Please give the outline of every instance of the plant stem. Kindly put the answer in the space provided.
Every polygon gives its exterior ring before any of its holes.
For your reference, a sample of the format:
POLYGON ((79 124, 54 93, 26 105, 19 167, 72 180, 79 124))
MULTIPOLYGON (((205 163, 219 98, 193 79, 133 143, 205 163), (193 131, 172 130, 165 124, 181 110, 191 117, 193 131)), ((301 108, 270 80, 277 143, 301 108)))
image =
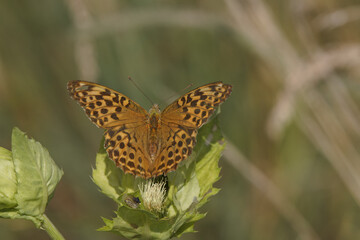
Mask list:
POLYGON ((46 231, 51 238, 51 239, 56 240, 65 240, 65 239, 55 226, 53 224, 48 217, 44 214, 43 213, 44 221, 42 225, 42 228, 46 231))

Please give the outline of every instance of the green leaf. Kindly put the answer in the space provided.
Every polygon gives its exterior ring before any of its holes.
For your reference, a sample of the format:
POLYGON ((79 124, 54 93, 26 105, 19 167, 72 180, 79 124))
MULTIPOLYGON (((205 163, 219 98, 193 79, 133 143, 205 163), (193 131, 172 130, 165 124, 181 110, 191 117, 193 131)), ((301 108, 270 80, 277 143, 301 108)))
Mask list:
POLYGON ((116 201, 120 198, 121 194, 124 192, 124 188, 118 183, 120 183, 118 179, 122 178, 123 173, 120 169, 115 166, 115 164, 107 159, 107 154, 105 150, 102 146, 103 146, 103 140, 96 156, 96 168, 92 172, 92 176, 94 183, 98 185, 101 191, 109 197, 116 201))
POLYGON ((209 122, 200 128, 199 133, 197 139, 197 143, 194 149, 195 154, 196 152, 196 158, 198 162, 201 158, 202 160, 205 154, 206 155, 211 148, 211 144, 222 142, 223 142, 223 137, 221 131, 219 127, 219 121, 217 116, 214 116, 209 122))
POLYGON ((196 214, 192 214, 194 215, 190 218, 188 218, 186 222, 178 229, 174 235, 174 236, 179 237, 183 234, 186 233, 195 232, 194 228, 194 224, 199 220, 205 217, 207 215, 205 214, 198 213, 196 214))
POLYGON ((113 231, 129 239, 143 239, 166 240, 175 236, 179 236, 186 232, 192 232, 194 223, 205 216, 205 214, 200 214, 193 212, 184 212, 172 218, 163 218, 159 219, 152 214, 146 211, 137 209, 132 209, 125 207, 120 207, 117 213, 117 217, 111 220, 103 218, 103 222, 107 225, 97 230, 102 231, 113 231))
POLYGON ((125 174, 121 169, 117 167, 113 161, 108 158, 106 151, 103 146, 104 146, 104 137, 101 142, 99 150, 96 157, 96 167, 97 168, 93 169, 92 175, 94 183, 99 187, 102 192, 115 201, 119 203, 122 195, 126 193, 133 193, 137 191, 140 183, 146 181, 138 177, 139 178, 135 178, 132 174, 125 174))
POLYGON ((225 146, 224 144, 216 143, 214 143, 209 150, 204 157, 197 162, 196 167, 196 174, 199 182, 199 186, 201 186, 201 195, 205 194, 207 192, 212 188, 212 184, 218 180, 219 178, 220 169, 218 166, 218 162, 221 156, 222 151, 224 150, 225 146))
POLYGON ((11 208, 16 207, 17 203, 15 199, 15 194, 17 190, 17 184, 16 177, 14 169, 14 165, 12 159, 12 155, 10 151, 4 148, 0 147, 0 209, 11 208))
POLYGON ((192 175, 192 176, 184 186, 179 189, 175 195, 174 202, 177 209, 181 211, 185 211, 189 208, 191 204, 198 201, 199 193, 200 193, 200 189, 198 180, 195 174, 192 175))
POLYGON ((18 187, 15 197, 18 204, 18 213, 21 215, 33 216, 37 218, 43 214, 48 201, 51 197, 57 184, 60 180, 63 174, 62 170, 58 168, 46 149, 38 142, 32 139, 27 138, 26 135, 17 128, 14 128, 12 134, 12 153, 18 187))
POLYGON ((111 231, 116 232, 125 237, 131 239, 170 239, 172 231, 172 226, 173 220, 161 220, 157 218, 152 214, 146 211, 142 210, 128 208, 123 206, 118 209, 117 213, 117 217, 112 220, 104 219, 106 226, 97 230, 104 231, 111 231))

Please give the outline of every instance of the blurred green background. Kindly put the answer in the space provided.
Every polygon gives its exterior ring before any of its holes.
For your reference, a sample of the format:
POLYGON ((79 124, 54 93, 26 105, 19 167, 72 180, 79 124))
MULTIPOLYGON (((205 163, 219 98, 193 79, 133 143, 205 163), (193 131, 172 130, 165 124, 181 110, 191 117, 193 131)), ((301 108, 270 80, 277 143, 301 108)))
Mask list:
MULTIPOLYGON (((0 146, 10 149, 11 131, 15 125, 48 148, 53 158, 65 173, 47 209, 47 215, 67 239, 120 239, 116 234, 95 231, 103 225, 100 216, 111 218, 117 205, 99 192, 90 178, 102 132, 91 123, 77 104, 69 98, 66 88, 67 81, 78 79, 97 82, 118 90, 148 109, 151 105, 126 77, 131 76, 153 101, 164 107, 183 93, 190 83, 195 87, 220 80, 233 85, 233 94, 221 108, 220 122, 228 144, 221 163, 222 177, 216 186, 222 189, 203 210, 208 212, 208 216, 194 226, 199 233, 183 235, 182 239, 360 239, 360 43, 360 6, 358 1, 317 0, 313 1, 211 0, 179 1, 101 0, 47 0, 33 1, 1 0, 0 5, 0 146)), ((37 229, 28 221, 0 219, 0 239, 49 239, 45 232, 37 229)))

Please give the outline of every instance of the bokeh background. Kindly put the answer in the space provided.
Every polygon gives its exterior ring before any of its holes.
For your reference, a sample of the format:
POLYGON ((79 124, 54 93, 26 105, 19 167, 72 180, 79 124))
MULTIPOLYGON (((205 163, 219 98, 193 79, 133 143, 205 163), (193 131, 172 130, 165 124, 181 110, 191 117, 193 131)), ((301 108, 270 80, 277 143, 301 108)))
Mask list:
MULTIPOLYGON (((209 214, 195 226, 198 233, 185 235, 180 239, 328 239, 360 239, 360 8, 359 1, 313 0, 300 1, 224 0, 143 1, 137 0, 43 0, 35 1, 1 0, 0 5, 0 146, 10 149, 11 132, 14 125, 47 147, 55 161, 65 172, 46 213, 67 239, 120 239, 116 234, 95 231, 103 225, 100 216, 111 218, 117 205, 99 192, 90 178, 102 132, 91 123, 77 104, 69 98, 66 88, 67 81, 78 79, 97 82, 122 92, 148 109, 152 104, 126 79, 130 75, 153 101, 164 107, 186 91, 190 83, 194 87, 220 80, 233 85, 233 94, 221 108, 220 122, 228 143, 221 162, 221 179, 216 185, 222 189, 203 210, 209 214)), ((49 239, 47 235, 28 221, 0 219, 0 239, 49 239)))

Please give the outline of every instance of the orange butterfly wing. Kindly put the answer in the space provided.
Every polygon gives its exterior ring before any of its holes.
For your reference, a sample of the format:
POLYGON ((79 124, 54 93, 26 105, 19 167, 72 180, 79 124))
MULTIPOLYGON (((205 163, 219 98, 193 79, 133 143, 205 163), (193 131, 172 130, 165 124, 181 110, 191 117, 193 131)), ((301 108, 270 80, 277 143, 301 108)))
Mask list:
POLYGON ((105 136, 105 147, 110 159, 114 160, 117 166, 122 168, 125 173, 131 173, 146 178, 150 178, 149 169, 149 160, 147 155, 143 153, 144 146, 143 135, 146 130, 148 115, 147 111, 124 95, 118 92, 104 86, 95 83, 83 81, 72 81, 68 83, 68 90, 72 98, 79 102, 92 122, 99 127, 106 129, 105 136))
POLYGON ((155 176, 175 170, 179 163, 190 155, 196 143, 197 130, 205 123, 212 114, 215 108, 227 99, 231 93, 232 89, 232 86, 221 82, 215 82, 197 88, 189 92, 178 99, 168 106, 161 114, 161 139, 162 144, 159 156, 156 160, 155 163, 156 168, 154 174, 155 176))

